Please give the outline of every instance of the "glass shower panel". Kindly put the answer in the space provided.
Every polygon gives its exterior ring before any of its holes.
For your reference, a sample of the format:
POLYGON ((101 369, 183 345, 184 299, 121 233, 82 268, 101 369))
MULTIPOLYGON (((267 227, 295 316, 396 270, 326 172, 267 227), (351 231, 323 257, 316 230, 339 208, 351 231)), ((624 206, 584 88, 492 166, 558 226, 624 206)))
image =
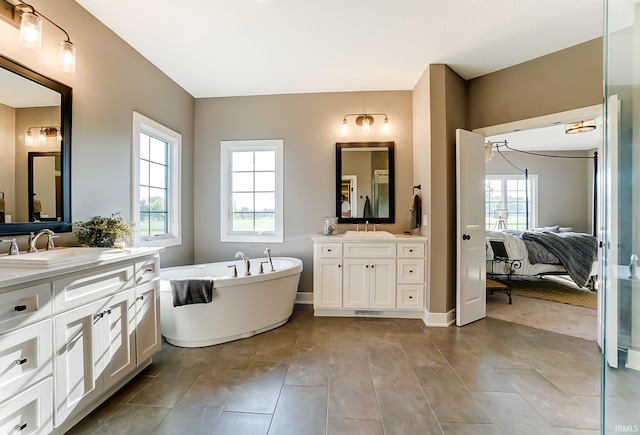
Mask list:
POLYGON ((604 342, 602 384, 602 432, 607 434, 640 433, 640 276, 636 269, 637 256, 640 252, 640 5, 637 0, 607 0, 606 4, 605 53, 605 112, 606 116, 604 162, 604 208, 600 216, 603 245, 600 279, 600 290, 604 296, 604 342))

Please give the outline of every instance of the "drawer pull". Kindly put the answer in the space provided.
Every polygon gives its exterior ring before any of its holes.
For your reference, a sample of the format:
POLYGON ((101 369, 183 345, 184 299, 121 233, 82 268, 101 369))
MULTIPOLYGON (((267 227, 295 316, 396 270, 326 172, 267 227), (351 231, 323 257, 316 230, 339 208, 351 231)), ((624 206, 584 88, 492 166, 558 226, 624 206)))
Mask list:
POLYGON ((27 426, 27 425, 26 421, 25 423, 21 423, 15 426, 15 429, 19 431, 20 431, 24 430, 27 426))
POLYGON ((135 300, 143 300, 144 299, 144 295, 142 295, 140 296, 135 300))
POLYGON ((409 252, 412 253, 413 251, 413 249, 409 249, 409 252))
POLYGON ((15 364, 18 365, 22 365, 26 363, 28 358, 24 357, 16 360, 15 359, 15 364))
POLYGON ((19 305, 14 307, 14 310, 18 312, 25 311, 27 309, 27 305, 19 305))
POLYGON ((409 296, 409 299, 413 299, 413 296, 409 296))
POLYGON ((409 273, 413 273, 413 270, 409 270, 409 273))
POLYGON ((149 273, 153 272, 153 268, 151 267, 149 267, 145 269, 144 270, 145 273, 149 273))
POLYGON ((327 252, 331 252, 333 250, 331 249, 327 249, 327 252))

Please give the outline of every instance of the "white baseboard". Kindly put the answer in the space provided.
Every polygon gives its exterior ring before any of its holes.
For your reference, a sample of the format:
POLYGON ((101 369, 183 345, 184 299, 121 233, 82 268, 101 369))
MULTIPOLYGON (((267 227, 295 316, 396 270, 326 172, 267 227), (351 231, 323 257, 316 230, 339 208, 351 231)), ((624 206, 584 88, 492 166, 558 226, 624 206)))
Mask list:
POLYGON ((296 295, 295 303, 298 304, 313 304, 314 300, 312 292, 297 292, 296 295))
POLYGON ((626 364, 625 367, 631 369, 636 370, 640 370, 640 352, 633 349, 628 349, 626 364))
POLYGON ((448 327, 455 323, 455 310, 453 309, 446 313, 430 313, 425 310, 424 317, 422 319, 426 326, 433 327, 448 327))

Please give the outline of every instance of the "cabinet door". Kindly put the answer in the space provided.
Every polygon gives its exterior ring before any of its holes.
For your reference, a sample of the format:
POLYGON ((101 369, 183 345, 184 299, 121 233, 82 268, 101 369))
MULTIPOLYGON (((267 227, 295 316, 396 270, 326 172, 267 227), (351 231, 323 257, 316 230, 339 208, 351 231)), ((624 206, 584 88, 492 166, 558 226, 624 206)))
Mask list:
POLYGON ((342 259, 322 259, 316 261, 314 271, 314 308, 334 308, 342 306, 343 282, 342 259))
POLYGON ((368 259, 344 259, 344 265, 343 288, 343 307, 369 309, 369 276, 370 268, 368 259))
POLYGON ((370 264, 369 307, 373 309, 376 308, 395 308, 396 304, 396 296, 395 292, 396 282, 396 263, 395 259, 371 259, 370 264))
POLYGON ((103 368, 100 356, 102 344, 101 301, 96 301, 54 317, 55 375, 55 427, 59 425, 76 410, 81 409, 99 396, 103 392, 102 385, 98 380, 103 368))
POLYGON ((155 353, 160 350, 161 346, 160 320, 159 305, 159 282, 155 279, 154 281, 135 288, 136 344, 136 349, 137 363, 139 364, 150 357, 155 353))
POLYGON ((102 345, 101 354, 103 368, 102 372, 103 384, 103 389, 106 390, 117 382, 134 369, 136 365, 134 336, 135 326, 134 291, 130 289, 108 297, 102 300, 102 311, 103 315, 100 319, 102 326, 102 345))

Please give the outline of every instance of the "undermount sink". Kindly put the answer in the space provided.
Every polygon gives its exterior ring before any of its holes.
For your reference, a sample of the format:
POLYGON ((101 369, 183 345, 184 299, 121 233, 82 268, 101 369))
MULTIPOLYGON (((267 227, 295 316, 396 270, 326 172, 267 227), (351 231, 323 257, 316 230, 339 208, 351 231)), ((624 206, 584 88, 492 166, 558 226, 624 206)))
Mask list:
POLYGON ((94 261, 108 257, 117 254, 121 254, 123 251, 119 249, 107 248, 92 248, 76 247, 64 248, 65 247, 47 251, 45 250, 32 253, 23 253, 19 255, 7 255, 0 257, 0 268, 13 268, 17 269, 24 268, 43 268, 66 265, 88 261, 94 261))
POLYGON ((344 238, 367 239, 392 239, 396 237, 394 235, 386 231, 346 231, 344 234, 344 238))

